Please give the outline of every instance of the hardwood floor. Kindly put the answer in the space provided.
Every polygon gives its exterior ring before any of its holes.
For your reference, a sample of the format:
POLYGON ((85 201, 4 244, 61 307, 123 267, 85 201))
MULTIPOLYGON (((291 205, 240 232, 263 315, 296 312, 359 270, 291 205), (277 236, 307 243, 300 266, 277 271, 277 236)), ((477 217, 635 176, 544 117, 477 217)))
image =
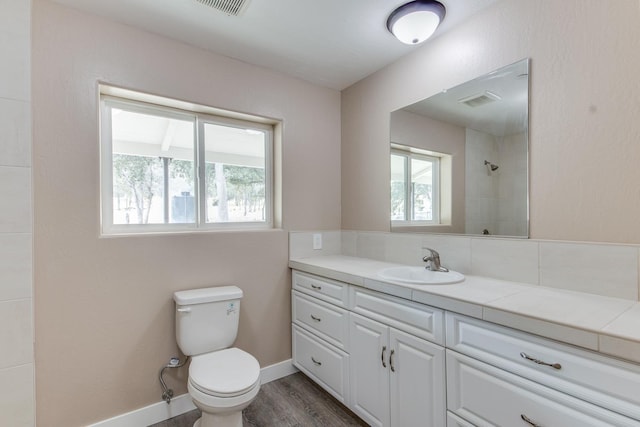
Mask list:
MULTIPOLYGON (((243 427, 317 427, 368 426, 340 403, 301 373, 297 373, 263 385, 260 391, 253 403, 243 411, 243 427)), ((154 425, 149 427, 191 427, 199 415, 199 411, 195 410, 180 416, 154 425)))

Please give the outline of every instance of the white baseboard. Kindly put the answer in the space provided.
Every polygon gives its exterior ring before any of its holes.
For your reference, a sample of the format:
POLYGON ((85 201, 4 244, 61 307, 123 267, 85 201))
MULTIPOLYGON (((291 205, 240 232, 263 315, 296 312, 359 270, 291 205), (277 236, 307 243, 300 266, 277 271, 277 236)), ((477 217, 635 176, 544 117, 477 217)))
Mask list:
MULTIPOLYGON (((172 399, 170 405, 163 401, 123 414, 114 417, 91 425, 88 427, 134 427, 147 426, 153 424, 172 418, 190 411, 196 408, 188 394, 182 394, 172 399)), ((263 384, 285 377, 298 371, 293 365, 290 359, 262 368, 261 371, 261 380, 263 384)))
POLYGON ((261 383, 265 384, 270 382, 287 376, 298 372, 298 369, 292 364, 292 358, 284 361, 265 367, 261 369, 261 383))

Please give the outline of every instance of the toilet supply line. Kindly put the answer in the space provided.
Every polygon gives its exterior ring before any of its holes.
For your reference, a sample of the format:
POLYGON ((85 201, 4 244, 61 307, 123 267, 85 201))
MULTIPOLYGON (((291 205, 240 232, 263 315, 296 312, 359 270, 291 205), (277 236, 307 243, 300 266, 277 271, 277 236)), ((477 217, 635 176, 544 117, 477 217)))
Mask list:
POLYGON ((169 363, 162 367, 159 373, 159 378, 162 388, 163 388, 162 399, 166 401, 167 404, 170 404, 171 400, 174 395, 173 389, 168 388, 163 378, 163 374, 165 369, 170 368, 179 368, 184 366, 189 360, 191 356, 187 356, 182 364, 179 358, 173 356, 170 360, 169 363))

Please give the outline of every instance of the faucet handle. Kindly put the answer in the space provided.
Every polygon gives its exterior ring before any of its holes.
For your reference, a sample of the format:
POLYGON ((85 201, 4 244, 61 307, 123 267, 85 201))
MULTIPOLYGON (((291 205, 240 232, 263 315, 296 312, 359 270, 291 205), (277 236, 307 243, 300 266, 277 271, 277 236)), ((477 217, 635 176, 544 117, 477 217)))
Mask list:
POLYGON ((426 247, 422 249, 424 249, 428 250, 430 253, 430 255, 428 256, 423 257, 423 261, 427 262, 427 258, 438 258, 439 260, 439 253, 435 250, 430 248, 426 248, 426 247))

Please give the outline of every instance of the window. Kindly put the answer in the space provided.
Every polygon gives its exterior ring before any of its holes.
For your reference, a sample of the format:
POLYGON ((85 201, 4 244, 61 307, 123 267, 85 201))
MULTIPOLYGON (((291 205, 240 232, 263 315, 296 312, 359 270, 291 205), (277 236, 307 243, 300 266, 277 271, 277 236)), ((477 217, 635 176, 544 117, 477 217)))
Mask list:
POLYGON ((273 188, 272 183, 273 155, 273 125, 262 120, 253 121, 170 107, 111 96, 103 93, 101 97, 101 178, 102 232, 108 234, 195 230, 236 227, 254 227, 267 228, 273 225, 273 188))
POLYGON ((391 220, 395 223, 402 222, 415 225, 439 224, 439 209, 440 199, 439 180, 440 158, 416 152, 403 149, 392 149, 391 156, 391 220))

